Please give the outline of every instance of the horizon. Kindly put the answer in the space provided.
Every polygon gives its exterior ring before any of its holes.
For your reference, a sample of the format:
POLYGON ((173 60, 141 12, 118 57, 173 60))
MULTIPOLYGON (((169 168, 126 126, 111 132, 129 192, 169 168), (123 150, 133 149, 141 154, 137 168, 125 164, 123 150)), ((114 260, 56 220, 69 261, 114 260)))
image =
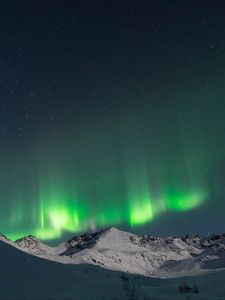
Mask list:
POLYGON ((71 232, 66 234, 60 238, 47 240, 38 238, 35 235, 29 234, 22 236, 19 237, 15 239, 11 239, 6 235, 0 231, 0 235, 1 235, 10 241, 15 243, 16 242, 24 239, 25 238, 33 238, 39 241, 44 244, 52 247, 60 245, 61 243, 69 241, 76 237, 84 236, 87 234, 94 234, 99 233, 99 234, 103 233, 108 230, 113 229, 124 232, 139 236, 150 236, 156 238, 162 239, 173 238, 179 238, 181 239, 187 237, 187 236, 191 238, 196 237, 205 238, 209 238, 215 236, 225 235, 225 231, 223 232, 209 232, 205 234, 197 233, 191 233, 187 232, 182 234, 176 235, 162 235, 149 233, 145 233, 138 231, 131 231, 130 232, 128 228, 122 228, 114 226, 109 226, 109 227, 93 230, 77 233, 72 234, 71 232))

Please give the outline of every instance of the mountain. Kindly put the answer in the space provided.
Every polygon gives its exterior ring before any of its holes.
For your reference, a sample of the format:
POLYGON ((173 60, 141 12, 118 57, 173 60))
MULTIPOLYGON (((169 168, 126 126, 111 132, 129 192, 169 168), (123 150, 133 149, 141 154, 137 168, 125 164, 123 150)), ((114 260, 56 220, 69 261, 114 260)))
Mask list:
POLYGON ((9 244, 13 244, 13 242, 4 235, 5 234, 0 233, 0 241, 2 241, 9 244))
MULTIPOLYGON (((126 258, 130 255, 136 255, 137 250, 142 248, 147 251, 152 247, 161 250, 155 256, 170 249, 169 257, 181 257, 183 251, 185 257, 189 257, 189 252, 194 253, 194 259, 203 254, 206 262, 211 260, 205 255, 215 254, 215 259, 222 262, 223 258, 218 255, 223 252, 224 235, 214 235, 208 238, 194 237, 186 237, 182 239, 172 238, 161 239, 148 236, 138 236, 111 228, 94 234, 87 234, 75 237, 57 247, 52 253, 51 247, 43 249, 49 252, 36 255, 40 245, 34 237, 27 237, 21 242, 8 242, 7 238, 1 236, 0 247, 0 263, 1 267, 0 286, 0 299, 16 300, 27 299, 33 300, 37 299, 41 300, 54 299, 84 300, 88 299, 97 300, 101 299, 108 300, 140 300, 144 299, 165 300, 197 299, 206 300, 223 300, 225 293, 225 270, 218 271, 213 269, 203 274, 192 273, 193 276, 186 276, 170 278, 161 278, 139 275, 106 269, 94 262, 86 264, 73 264, 74 256, 85 251, 94 258, 97 254, 105 256, 107 262, 107 251, 112 251, 109 255, 120 255, 122 262, 120 266, 124 267, 126 258), (64 264, 49 260, 51 256, 64 260, 64 264), (65 263, 66 258, 70 259, 71 263, 65 263), (52 254, 58 250, 63 251, 58 254, 52 254), (29 250, 24 251, 30 243, 29 250), (132 252, 135 248, 136 253, 132 252)), ((186 258, 178 260, 179 264, 183 264, 186 258)), ((110 264, 115 265, 114 259, 109 259, 110 264)), ((138 273, 143 267, 137 269, 138 273)), ((185 275, 185 271, 179 274, 185 275)), ((216 266, 213 261, 212 266, 216 266)))
POLYGON ((30 253, 38 255, 49 255, 54 248, 44 244, 33 236, 31 235, 27 236, 26 236, 15 241, 14 245, 24 252, 30 253))
POLYGON ((225 267, 225 234, 213 235, 208 237, 192 236, 188 235, 181 238, 175 237, 159 238, 148 235, 142 236, 119 230, 113 227, 94 233, 86 233, 80 236, 76 236, 65 242, 55 247, 51 247, 42 243, 32 236, 25 237, 16 241, 14 246, 25 252, 41 257, 48 260, 51 260, 65 264, 89 264, 112 270, 147 276, 166 277, 175 277, 189 274, 189 275, 207 272, 220 269, 225 267))

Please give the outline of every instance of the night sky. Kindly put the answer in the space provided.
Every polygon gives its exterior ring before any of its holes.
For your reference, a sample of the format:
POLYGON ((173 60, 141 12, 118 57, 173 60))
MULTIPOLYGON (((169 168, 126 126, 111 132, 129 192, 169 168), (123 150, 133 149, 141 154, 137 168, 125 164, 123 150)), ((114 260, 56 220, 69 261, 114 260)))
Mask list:
POLYGON ((178 235, 185 233, 204 233, 225 231, 225 7, 225 1, 135 0, 78 0, 74 1, 12 0, 0 2, 0 224, 0 231, 14 239, 30 233, 44 240, 60 238, 66 235, 113 226, 139 233, 178 235))

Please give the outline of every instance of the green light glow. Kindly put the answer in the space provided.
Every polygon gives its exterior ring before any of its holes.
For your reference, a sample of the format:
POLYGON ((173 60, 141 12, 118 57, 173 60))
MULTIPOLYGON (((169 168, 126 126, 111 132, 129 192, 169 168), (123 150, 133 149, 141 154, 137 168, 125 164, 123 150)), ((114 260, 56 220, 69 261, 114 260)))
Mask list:
MULTIPOLYGON (((143 169, 135 173, 127 175, 124 184, 125 190, 115 186, 113 189, 108 186, 107 178, 102 181, 103 186, 89 191, 75 190, 73 185, 62 184, 59 180, 54 183, 48 184, 42 184, 39 190, 39 199, 36 203, 36 208, 32 207, 30 215, 24 215, 20 205, 10 213, 10 222, 12 227, 19 226, 24 229, 16 231, 11 229, 4 232, 12 239, 16 239, 24 235, 30 234, 34 235, 38 238, 45 240, 60 238, 65 232, 77 233, 91 229, 114 225, 126 224, 133 227, 149 223, 167 211, 185 211, 195 208, 204 203, 207 193, 199 190, 182 191, 171 187, 164 190, 164 193, 157 193, 155 186, 151 184, 147 174, 143 169), (153 194, 149 191, 154 190, 153 194), (142 176, 138 175, 142 172, 142 176)), ((47 180, 48 183, 55 180, 47 180)))
POLYGON ((131 226, 133 226, 146 223, 147 222, 152 220, 153 218, 153 214, 152 207, 150 201, 147 200, 146 202, 142 204, 138 204, 138 202, 131 207, 130 212, 130 222, 131 226))
POLYGON ((151 197, 150 196, 150 186, 148 183, 146 172, 142 171, 144 175, 141 180, 136 175, 136 174, 132 176, 130 175, 128 179, 128 185, 127 189, 128 189, 129 208, 129 212, 130 224, 132 227, 146 223, 154 219, 151 197))
MULTIPOLYGON (((118 225, 126 222, 130 227, 141 225, 151 221, 165 211, 165 203, 167 203, 167 209, 174 211, 183 211, 195 208, 204 202, 204 193, 193 193, 187 194, 179 192, 175 193, 170 192, 164 202, 164 205, 158 205, 160 198, 150 199, 149 193, 144 192, 140 193, 140 199, 135 192, 133 196, 130 193, 130 199, 121 201, 118 211, 113 204, 107 203, 103 209, 95 210, 94 216, 86 204, 85 208, 85 202, 73 201, 65 196, 54 198, 54 197, 57 192, 51 198, 44 198, 40 201, 39 216, 38 218, 34 217, 34 222, 38 221, 32 230, 13 232, 9 231, 5 233, 12 239, 16 239, 27 234, 32 234, 41 239, 45 240, 59 238, 66 232, 74 233, 79 232, 100 226, 118 225), (124 204, 128 203, 128 208, 124 204)), ((21 218, 14 212, 14 224, 21 223, 21 218)))
POLYGON ((142 169, 143 176, 131 175, 127 176, 124 186, 127 188, 122 192, 116 194, 115 189, 112 193, 108 192, 106 187, 99 187, 94 194, 92 190, 90 193, 82 192, 82 198, 85 200, 79 201, 79 192, 70 186, 64 186, 57 181, 56 184, 42 185, 39 193, 40 197, 36 209, 31 210, 30 218, 25 217, 20 207, 12 211, 10 218, 10 223, 14 226, 24 223, 34 224, 28 229, 24 225, 24 230, 16 232, 11 229, 5 232, 12 240, 28 234, 34 235, 38 238, 45 240, 60 238, 65 232, 78 233, 86 230, 113 225, 126 224, 133 227, 145 224, 152 221, 168 210, 175 211, 186 211, 197 207, 203 203, 207 194, 206 192, 193 190, 190 192, 173 188, 166 189, 163 194, 155 192, 153 197, 150 192, 154 185, 151 188, 151 184, 146 173, 142 169), (96 202, 91 202, 93 198, 96 202))
POLYGON ((167 204, 169 209, 177 211, 183 211, 192 209, 197 207, 203 203, 206 196, 207 195, 201 192, 197 193, 198 192, 193 192, 189 194, 188 193, 176 192, 178 193, 173 193, 168 195, 167 204))
MULTIPOLYGON (((41 163, 36 176, 31 177, 31 181, 25 176, 15 184, 15 188, 12 192, 7 194, 9 206, 5 205, 5 212, 9 217, 5 219, 1 209, 0 215, 3 221, 0 230, 10 238, 15 239, 25 235, 31 234, 43 240, 59 238, 68 233, 74 234, 109 226, 127 225, 133 227, 150 224, 159 218, 163 218, 167 212, 177 213, 198 208, 204 204, 209 193, 209 189, 206 176, 208 175, 206 157, 196 159, 194 152, 186 151, 188 147, 187 139, 181 154, 171 152, 167 141, 166 146, 162 149, 160 141, 154 147, 158 150, 153 150, 146 144, 143 148, 143 144, 136 136, 137 143, 133 143, 124 146, 119 155, 111 158, 101 145, 93 142, 96 148, 91 150, 99 158, 95 160, 91 155, 89 148, 83 145, 77 152, 78 159, 74 159, 73 153, 75 149, 72 144, 70 153, 64 147, 46 160, 46 164, 41 163), (150 149, 146 153, 144 149, 150 149)), ((133 131, 126 135, 132 137, 135 131, 133 131)))

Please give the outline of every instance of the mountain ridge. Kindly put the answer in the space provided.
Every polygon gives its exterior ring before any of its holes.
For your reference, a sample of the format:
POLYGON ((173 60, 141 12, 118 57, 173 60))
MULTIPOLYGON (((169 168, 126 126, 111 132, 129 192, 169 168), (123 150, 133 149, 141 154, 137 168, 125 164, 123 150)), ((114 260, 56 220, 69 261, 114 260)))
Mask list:
POLYGON ((77 235, 66 241, 54 246, 47 245, 30 235, 24 237, 13 242, 9 240, 6 236, 0 233, 0 240, 10 244, 23 252, 49 260, 64 264, 89 264, 99 266, 106 269, 142 275, 146 276, 171 277, 181 276, 183 274, 193 274, 225 268, 225 234, 216 234, 206 237, 185 235, 185 237, 170 237, 162 238, 149 235, 138 235, 120 230, 114 227, 110 227, 103 230, 92 233, 85 233, 81 235, 77 235))

